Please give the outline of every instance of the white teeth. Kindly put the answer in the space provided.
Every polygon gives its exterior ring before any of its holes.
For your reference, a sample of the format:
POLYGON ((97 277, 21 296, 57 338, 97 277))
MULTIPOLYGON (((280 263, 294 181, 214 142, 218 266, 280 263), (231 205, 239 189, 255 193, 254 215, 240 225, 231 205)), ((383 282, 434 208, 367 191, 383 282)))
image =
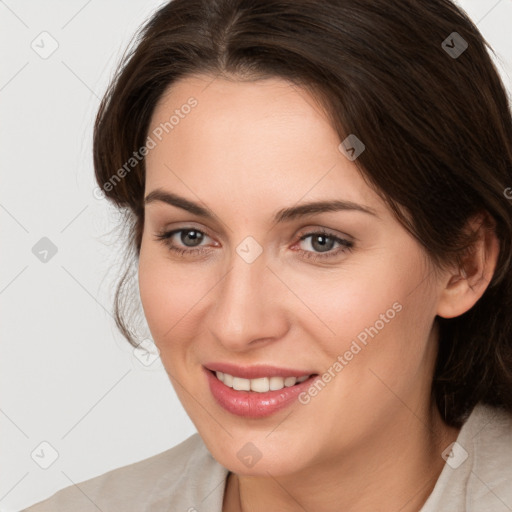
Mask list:
POLYGON ((259 392, 265 392, 269 391, 270 387, 269 386, 269 378, 265 377, 263 378, 251 379, 250 382, 250 387, 252 391, 259 392))
POLYGON ((284 386, 284 378, 280 377, 271 377, 269 380, 269 384, 270 390, 279 390, 283 388, 284 386))
POLYGON ((237 377, 234 377, 233 382, 233 389, 241 391, 250 391, 251 387, 251 381, 248 379, 241 378, 237 377))
POLYGON ((296 377, 288 377, 284 379, 284 386, 286 387, 290 387, 296 384, 296 377))
POLYGON ((227 386, 240 391, 251 391, 261 393, 283 389, 285 387, 291 387, 297 383, 301 383, 308 379, 310 375, 306 375, 299 377, 287 377, 285 378, 276 376, 270 377, 265 377, 253 379, 248 379, 237 377, 218 371, 215 373, 218 379, 227 386))
POLYGON ((223 381, 225 385, 229 387, 233 387, 233 382, 234 378, 233 376, 226 373, 224 373, 223 376, 223 381))

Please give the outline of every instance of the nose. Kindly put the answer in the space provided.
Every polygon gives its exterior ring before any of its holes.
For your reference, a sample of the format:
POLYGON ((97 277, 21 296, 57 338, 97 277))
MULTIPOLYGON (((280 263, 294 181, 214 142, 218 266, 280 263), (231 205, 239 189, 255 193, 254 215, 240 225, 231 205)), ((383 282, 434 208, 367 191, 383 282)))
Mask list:
POLYGON ((234 252, 231 262, 231 266, 228 272, 217 286, 217 292, 213 294, 214 303, 209 312, 208 325, 210 332, 220 344, 229 350, 239 352, 251 349, 276 340, 284 336, 288 328, 288 320, 285 308, 286 299, 283 295, 286 291, 284 285, 267 266, 266 259, 262 253, 255 261, 248 263, 234 252))

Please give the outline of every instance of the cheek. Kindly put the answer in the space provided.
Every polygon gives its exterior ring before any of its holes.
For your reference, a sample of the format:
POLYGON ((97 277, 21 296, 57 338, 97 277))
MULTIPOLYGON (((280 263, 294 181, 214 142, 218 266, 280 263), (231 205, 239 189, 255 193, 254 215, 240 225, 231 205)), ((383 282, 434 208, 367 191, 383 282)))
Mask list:
POLYGON ((411 250, 406 257, 390 253, 357 268, 330 279, 318 280, 313 294, 311 283, 302 282, 303 290, 309 289, 307 304, 317 315, 317 319, 310 313, 302 328, 310 329, 311 337, 321 343, 323 351, 332 362, 345 355, 351 369, 349 373, 362 379, 372 365, 383 366, 391 377, 398 367, 410 366, 412 372, 420 363, 435 313, 435 297, 426 278, 429 271, 419 253, 411 250))
MULTIPOLYGON (((431 314, 425 302, 425 286, 419 286, 426 271, 415 253, 410 251, 407 258, 390 251, 386 254, 374 255, 357 264, 348 264, 343 271, 323 273, 315 269, 299 272, 291 267, 280 267, 278 273, 285 283, 293 283, 293 293, 283 286, 282 311, 275 313, 285 315, 314 343, 326 362, 348 351, 357 351, 354 341, 362 348, 356 358, 365 366, 373 357, 383 359, 393 357, 410 347, 409 338, 415 337, 427 327, 424 319, 431 314)), ((196 339, 210 317, 204 313, 218 289, 214 288, 222 276, 215 267, 181 265, 169 259, 160 245, 155 245, 143 237, 139 260, 139 287, 144 313, 155 342, 164 356, 171 347, 175 350, 189 341, 196 339)))
POLYGON ((166 340, 174 338, 176 331, 181 331, 187 320, 187 315, 198 301, 200 291, 197 283, 189 273, 180 272, 178 267, 171 262, 164 256, 160 247, 148 247, 142 242, 139 260, 139 286, 141 301, 146 319, 154 340, 160 349, 166 340))
POLYGON ((357 404, 356 396, 363 396, 369 409, 377 411, 385 404, 398 405, 397 396, 407 401, 414 395, 418 397, 429 383, 429 375, 434 358, 434 345, 429 338, 433 321, 435 300, 426 284, 415 287, 412 280, 374 296, 373 301, 359 302, 359 314, 347 314, 345 319, 350 328, 350 336, 343 337, 342 348, 338 348, 336 356, 341 354, 344 360, 343 378, 337 383, 351 396, 345 396, 347 403, 357 404))
MULTIPOLYGON (((308 308, 301 317, 304 326, 310 330, 313 339, 322 339, 331 340, 340 349, 359 335, 363 340, 365 329, 377 324, 378 331, 382 331, 399 316, 398 311, 409 287, 402 275, 389 270, 385 271, 386 265, 370 264, 327 276, 319 276, 314 279, 297 275, 288 277, 288 282, 293 282, 294 293, 301 298, 308 308)), ((409 272, 410 281, 416 278, 409 272)), ((298 304, 298 310, 303 308, 298 304)))
POLYGON ((211 268, 175 263, 166 254, 165 249, 150 243, 146 245, 143 239, 139 259, 139 284, 140 296, 146 320, 153 339, 160 352, 162 362, 166 368, 174 374, 179 373, 201 344, 197 342, 202 339, 208 339, 206 310, 213 301, 212 297, 217 291, 215 287, 223 275, 211 268))

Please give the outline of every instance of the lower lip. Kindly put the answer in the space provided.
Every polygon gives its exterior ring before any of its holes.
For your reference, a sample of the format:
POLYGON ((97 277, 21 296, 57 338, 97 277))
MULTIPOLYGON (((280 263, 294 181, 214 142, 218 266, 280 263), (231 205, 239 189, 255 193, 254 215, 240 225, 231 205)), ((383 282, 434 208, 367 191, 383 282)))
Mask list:
POLYGON ((204 368, 212 395, 221 407, 233 414, 248 418, 260 418, 268 416, 290 405, 295 402, 299 394, 308 388, 319 375, 314 375, 303 382, 280 390, 270 391, 264 393, 245 391, 239 391, 229 387, 224 384, 209 370, 204 368))

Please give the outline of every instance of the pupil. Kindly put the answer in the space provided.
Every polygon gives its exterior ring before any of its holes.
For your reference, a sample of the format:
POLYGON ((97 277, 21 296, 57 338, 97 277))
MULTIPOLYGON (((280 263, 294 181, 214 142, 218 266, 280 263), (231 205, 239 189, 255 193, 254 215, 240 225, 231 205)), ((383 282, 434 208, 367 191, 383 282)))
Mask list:
POLYGON ((325 252, 331 249, 332 247, 333 241, 331 238, 331 243, 326 244, 326 240, 329 240, 330 238, 329 236, 321 235, 317 235, 317 236, 313 238, 312 244, 316 251, 318 248, 321 252, 325 252), (320 240, 323 240, 320 243, 319 247, 315 247, 315 243, 320 240))
POLYGON ((192 241, 192 246, 200 244, 202 239, 202 234, 195 230, 191 230, 183 232, 182 232, 181 236, 181 240, 186 246, 187 244, 187 240, 184 238, 188 237, 188 241, 192 241))

